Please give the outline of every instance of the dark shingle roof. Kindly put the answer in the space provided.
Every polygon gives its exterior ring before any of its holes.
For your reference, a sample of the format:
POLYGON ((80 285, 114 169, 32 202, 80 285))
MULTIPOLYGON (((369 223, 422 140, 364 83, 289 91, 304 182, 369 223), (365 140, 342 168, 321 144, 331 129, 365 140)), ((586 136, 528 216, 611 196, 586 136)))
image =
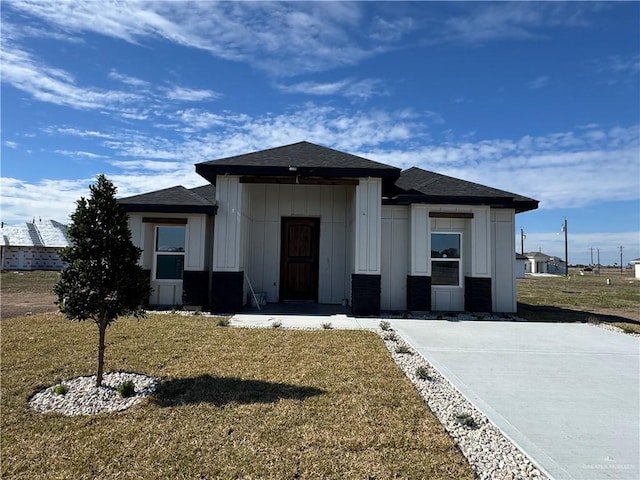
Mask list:
POLYGON ((200 213, 215 214, 217 207, 215 200, 215 186, 211 185, 204 185, 204 186, 188 189, 182 186, 176 186, 139 195, 118 199, 118 202, 125 207, 126 212, 151 212, 174 213, 200 213))
POLYGON ((398 189, 395 199, 396 203, 473 204, 479 204, 509 208, 515 208, 517 212, 521 212, 536 209, 538 205, 538 201, 527 197, 471 182, 424 170, 417 167, 413 167, 402 172, 400 177, 395 184, 398 189))
POLYGON ((196 172, 211 182, 215 182, 215 176, 224 174, 241 175, 288 176, 296 175, 330 177, 359 177, 398 178, 401 169, 322 146, 306 142, 300 142, 293 144, 196 164, 196 172), (295 167, 295 172, 289 169, 295 167))

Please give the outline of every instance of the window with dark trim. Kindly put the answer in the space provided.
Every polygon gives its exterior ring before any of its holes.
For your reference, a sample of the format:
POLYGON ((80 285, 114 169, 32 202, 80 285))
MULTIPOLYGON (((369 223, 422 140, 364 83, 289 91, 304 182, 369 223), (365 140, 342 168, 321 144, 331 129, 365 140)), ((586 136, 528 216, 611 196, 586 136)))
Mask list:
POLYGON ((461 281, 460 275, 461 269, 461 233, 431 233, 431 277, 432 285, 437 286, 461 286, 461 281))
POLYGON ((160 225, 156 227, 156 236, 155 249, 156 261, 155 278, 157 279, 178 280, 183 278, 185 243, 185 227, 181 225, 160 225))

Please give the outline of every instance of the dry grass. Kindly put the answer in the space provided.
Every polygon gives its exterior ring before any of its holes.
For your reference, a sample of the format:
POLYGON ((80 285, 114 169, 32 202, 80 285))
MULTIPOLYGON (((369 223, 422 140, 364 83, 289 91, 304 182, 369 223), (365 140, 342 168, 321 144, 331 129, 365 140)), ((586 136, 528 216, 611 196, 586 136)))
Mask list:
POLYGON ((107 332, 106 369, 134 371, 163 378, 162 387, 152 399, 125 412, 87 417, 66 417, 52 413, 45 415, 25 410, 26 398, 38 387, 94 372, 96 332, 93 324, 70 323, 57 313, 10 319, 2 323, 2 418, 2 478, 290 478, 412 478, 453 479, 474 478, 470 467, 387 353, 381 340, 374 333, 353 331, 292 331, 280 329, 242 329, 217 327, 214 319, 201 316, 155 315, 140 321, 128 318, 118 320, 107 332))
POLYGON ((536 321, 610 323, 628 331, 640 333, 640 280, 634 279, 630 270, 620 274, 619 270, 603 271, 598 275, 588 272, 581 276, 577 270, 570 270, 570 276, 542 277, 527 276, 527 278, 518 280, 518 313, 525 318, 536 321), (611 285, 607 285, 606 279, 611 279, 611 285))

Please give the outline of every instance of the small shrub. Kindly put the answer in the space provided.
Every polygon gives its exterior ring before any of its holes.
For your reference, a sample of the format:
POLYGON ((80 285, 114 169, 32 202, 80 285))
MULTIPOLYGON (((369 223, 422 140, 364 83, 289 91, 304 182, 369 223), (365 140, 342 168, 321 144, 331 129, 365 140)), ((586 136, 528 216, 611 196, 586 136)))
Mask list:
POLYGON ((282 324, 281 320, 274 320, 271 325, 273 329, 274 328, 279 328, 283 325, 282 324))
POLYGON ((416 368, 415 374, 418 379, 423 380, 430 380, 430 375, 429 377, 428 369, 424 366, 420 366, 416 368))
POLYGON ((380 321, 379 326, 383 331, 388 331, 392 330, 391 325, 389 321, 383 320, 384 321, 380 321))
POLYGON ((323 329, 333 329, 331 322, 323 322, 321 325, 323 329))
POLYGON ((383 339, 387 341, 397 342, 399 339, 395 332, 389 332, 384 334, 383 339))
POLYGON ((230 318, 228 317, 221 317, 217 319, 216 324, 217 326, 222 327, 226 327, 230 325, 230 318))
POLYGON ((119 393, 122 398, 127 398, 133 396, 135 393, 135 385, 132 380, 127 380, 116 387, 117 392, 119 393))
POLYGON ((405 345, 397 345, 395 349, 395 353, 400 354, 413 354, 411 348, 405 345))
POLYGON ((438 313, 436 317, 437 320, 441 320, 444 319, 444 315, 442 313, 438 313))
POLYGON ((462 412, 455 415, 455 419, 459 424, 471 429, 476 429, 479 427, 478 426, 473 418, 470 414, 466 412, 462 412))
POLYGON ((65 384, 57 384, 53 389, 53 393, 57 395, 64 395, 69 392, 69 387, 65 384))

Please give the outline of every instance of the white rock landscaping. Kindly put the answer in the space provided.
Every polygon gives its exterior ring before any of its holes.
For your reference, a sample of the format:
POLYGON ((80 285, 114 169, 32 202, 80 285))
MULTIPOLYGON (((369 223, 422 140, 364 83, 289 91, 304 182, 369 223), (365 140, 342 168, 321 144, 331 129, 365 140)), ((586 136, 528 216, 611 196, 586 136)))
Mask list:
POLYGON ((55 393, 56 385, 47 388, 31 397, 28 402, 28 407, 41 413, 54 412, 69 416, 82 415, 90 415, 107 412, 112 412, 125 410, 138 403, 155 391, 159 380, 142 374, 121 372, 104 373, 102 384, 99 388, 95 386, 96 376, 84 376, 60 383, 69 387, 65 394, 55 393), (115 388, 127 381, 131 381, 135 386, 135 393, 131 396, 122 398, 115 388))
POLYGON ((527 456, 506 437, 454 387, 434 368, 396 333, 389 331, 379 331, 386 346, 395 361, 414 385, 419 393, 458 446, 476 472, 478 480, 548 480, 547 476, 540 472, 527 456), (421 367, 427 378, 423 380, 416 375, 416 370, 421 367), (410 353, 395 353, 398 346, 404 351, 410 353))

